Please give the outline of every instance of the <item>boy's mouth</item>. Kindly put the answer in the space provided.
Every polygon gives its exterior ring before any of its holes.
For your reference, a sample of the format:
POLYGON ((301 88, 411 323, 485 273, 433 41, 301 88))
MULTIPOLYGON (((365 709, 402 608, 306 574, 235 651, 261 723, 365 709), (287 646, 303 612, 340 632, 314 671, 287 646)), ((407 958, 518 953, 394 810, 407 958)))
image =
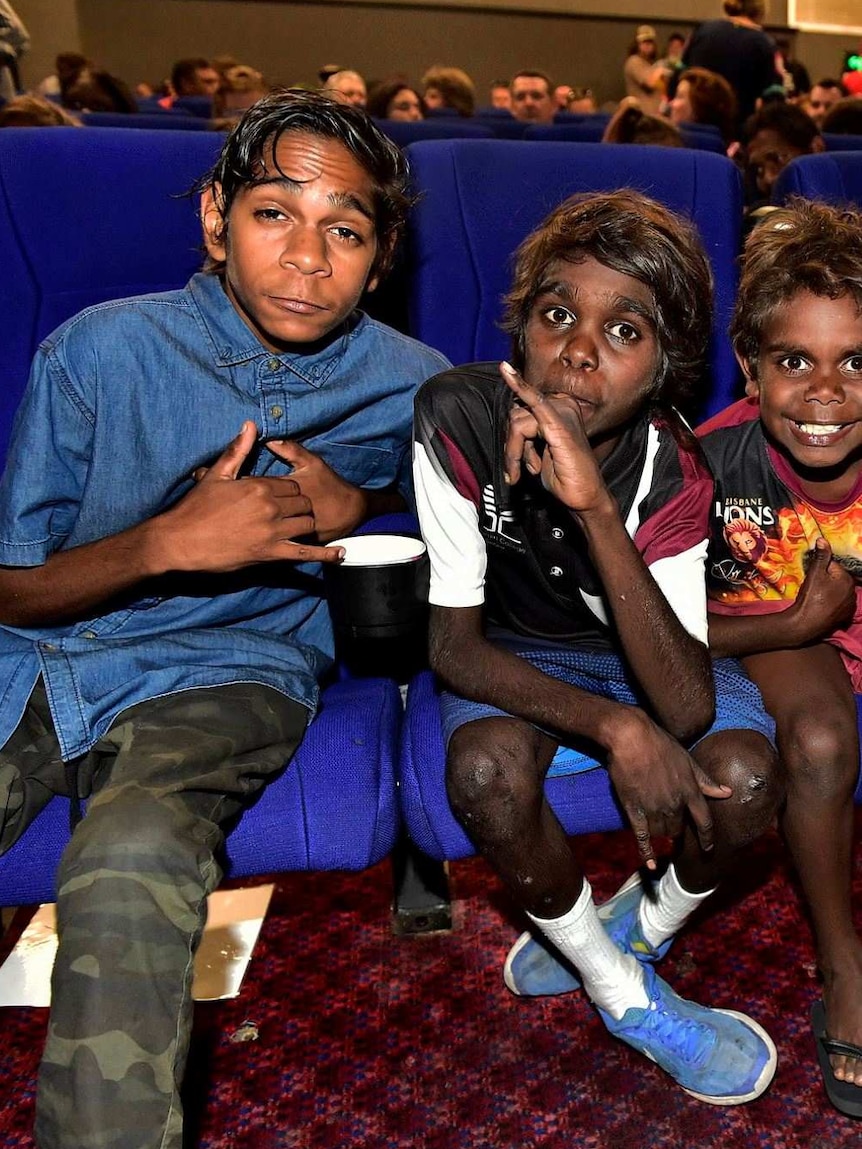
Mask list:
POLYGON ((805 434, 815 436, 824 436, 833 435, 844 429, 849 424, 805 423, 793 420, 795 426, 805 434))

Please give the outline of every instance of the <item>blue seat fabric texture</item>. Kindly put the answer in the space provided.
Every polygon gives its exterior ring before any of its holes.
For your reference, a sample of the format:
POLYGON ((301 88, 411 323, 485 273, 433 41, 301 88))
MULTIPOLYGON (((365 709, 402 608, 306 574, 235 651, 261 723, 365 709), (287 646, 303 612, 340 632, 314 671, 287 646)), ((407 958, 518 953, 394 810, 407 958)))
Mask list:
MULTIPOLYGON (((395 772, 402 707, 398 686, 386 679, 363 679, 335 683, 323 691, 320 710, 309 727, 297 753, 277 780, 266 787, 257 803, 244 813, 226 841, 226 876, 234 878, 263 873, 298 870, 359 870, 380 861, 393 849, 400 823, 396 792, 395 772)), ((57 865, 69 837, 70 802, 55 796, 19 841, 0 860, 0 906, 29 904, 54 899, 57 865)))
POLYGON ((510 284, 512 252, 552 209, 573 193, 632 187, 656 198, 695 222, 712 264, 715 280, 715 317, 711 346, 711 381, 705 380, 697 417, 712 415, 742 394, 741 376, 727 336, 738 280, 736 258, 740 249, 743 194, 740 173, 728 158, 705 151, 641 146, 607 147, 575 142, 441 140, 412 144, 407 150, 421 198, 411 214, 408 277, 411 334, 441 350, 454 363, 507 358, 510 340, 500 329, 503 296, 510 284))
POLYGON ((824 153, 798 157, 790 162, 779 174, 772 192, 772 203, 780 205, 793 195, 835 203, 851 203, 862 208, 862 151, 831 151, 824 153))

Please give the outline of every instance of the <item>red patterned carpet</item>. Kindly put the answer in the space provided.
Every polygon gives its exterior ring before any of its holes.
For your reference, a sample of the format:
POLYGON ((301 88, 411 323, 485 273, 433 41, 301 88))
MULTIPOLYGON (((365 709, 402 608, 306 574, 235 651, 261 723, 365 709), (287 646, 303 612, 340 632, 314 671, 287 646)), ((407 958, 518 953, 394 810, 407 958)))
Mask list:
MULTIPOLYGON (((663 964, 662 974, 682 993, 700 1001, 749 1011, 770 1031, 780 1051, 779 1069, 769 1093, 751 1105, 728 1109, 706 1106, 688 1097, 651 1064, 608 1036, 582 996, 528 1002, 511 996, 501 984, 501 964, 520 924, 505 893, 481 860, 452 866, 455 926, 453 933, 399 940, 389 930, 389 870, 385 864, 360 875, 282 875, 240 998, 199 1007, 188 1085, 191 1143, 201 1149, 588 1149, 848 1149, 862 1146, 862 1127, 831 1109, 822 1090, 808 1022, 809 1007, 817 992, 810 938, 776 838, 770 837, 753 850, 738 896, 715 904, 679 938, 663 964)), ((46 1012, 4 1009, 0 1014, 0 1148, 30 1149, 34 1083, 46 1012)), ((598 897, 608 896, 629 872, 634 859, 632 839, 623 833, 582 838, 581 847, 598 897)), ((857 869, 856 894, 862 894, 862 869, 857 869)))

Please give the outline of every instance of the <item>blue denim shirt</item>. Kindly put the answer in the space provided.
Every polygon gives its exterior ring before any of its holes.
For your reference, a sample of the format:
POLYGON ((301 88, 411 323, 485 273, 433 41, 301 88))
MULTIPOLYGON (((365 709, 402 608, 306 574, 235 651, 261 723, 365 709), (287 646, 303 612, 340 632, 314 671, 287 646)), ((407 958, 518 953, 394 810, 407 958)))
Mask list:
MULTIPOLYGON (((214 461, 247 419, 255 422, 264 438, 295 438, 353 484, 376 489, 396 482, 409 493, 409 445, 414 391, 423 380, 448 366, 441 355, 357 312, 321 351, 275 354, 265 349, 235 311, 217 277, 198 274, 183 290, 106 303, 86 310, 56 330, 39 349, 16 421, 7 467, 0 486, 0 564, 21 567, 41 565, 54 552, 113 535, 170 507, 191 488, 193 470, 214 461)), ((317 563, 259 565, 230 576, 184 575, 157 581, 156 593, 76 624, 23 629, 0 626, 0 746, 10 738, 41 672, 64 758, 74 758, 90 748, 123 709, 146 699, 185 689, 245 681, 268 684, 312 710, 316 704, 317 678, 332 659, 332 635, 317 563)), ((289 473, 289 467, 262 446, 251 469, 255 475, 289 473)))

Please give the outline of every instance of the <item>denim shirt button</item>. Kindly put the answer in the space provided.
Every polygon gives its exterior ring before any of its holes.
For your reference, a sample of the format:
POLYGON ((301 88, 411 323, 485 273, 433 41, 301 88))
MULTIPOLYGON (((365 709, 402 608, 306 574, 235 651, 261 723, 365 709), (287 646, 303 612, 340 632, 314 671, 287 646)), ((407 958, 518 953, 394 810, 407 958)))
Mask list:
POLYGON ((270 358, 267 363, 267 365, 270 371, 274 372, 278 371, 281 365, 280 360, 276 358, 270 358))
POLYGON ((55 652, 59 649, 57 645, 52 643, 46 642, 42 642, 38 644, 42 650, 46 652, 55 652))
POLYGON ((82 637, 86 639, 95 639, 99 636, 95 631, 91 630, 87 630, 82 633, 82 637))
POLYGON ((270 414, 273 419, 277 420, 281 418, 284 412, 282 407, 278 405, 274 405, 274 406, 270 408, 270 414))

